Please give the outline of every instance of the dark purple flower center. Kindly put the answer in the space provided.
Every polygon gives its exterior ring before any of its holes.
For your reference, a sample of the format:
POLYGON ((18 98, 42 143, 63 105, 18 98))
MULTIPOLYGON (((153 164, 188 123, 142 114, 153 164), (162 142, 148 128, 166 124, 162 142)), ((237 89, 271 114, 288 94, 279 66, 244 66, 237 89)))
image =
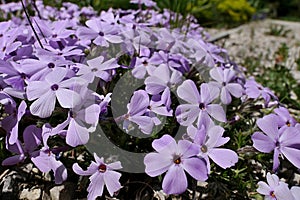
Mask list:
POLYGON ((4 46, 2 50, 4 52, 6 50, 6 46, 4 46))
POLYGON ((226 83, 224 82, 223 81, 222 86, 226 86, 226 83))
POLYGON ((289 128, 291 125, 292 124, 288 121, 287 120, 286 124, 289 128))
POLYGON ((97 68, 94 68, 90 71, 95 72, 99 71, 98 70, 97 68))
POLYGON ((52 63, 48 63, 47 67, 48 65, 48 68, 54 68, 55 66, 55 64, 51 62, 52 63))
POLYGON ((55 34, 51 37, 56 38, 57 36, 57 34, 55 34))
POLYGON ((21 73, 20 76, 24 81, 27 77, 25 73, 21 73))
POLYGON ((148 64, 147 60, 145 60, 141 63, 146 67, 148 64))
POLYGON ((51 86, 51 90, 55 91, 58 90, 59 86, 56 84, 55 84, 51 86))
POLYGON ((105 34, 101 31, 100 30, 99 34, 102 38, 104 35, 105 34))
POLYGON ((274 191, 271 191, 270 194, 271 197, 276 198, 275 193, 274 195, 274 191))
POLYGON ((102 164, 98 167, 98 171, 102 173, 104 173, 107 169, 106 165, 102 164))
POLYGON ((200 103, 199 106, 200 109, 203 110, 205 109, 205 104, 204 103, 200 103))
POLYGON ((281 146, 280 145, 279 141, 276 141, 275 146, 277 147, 281 146))
POLYGON ((3 37, 3 34, 0 34, 0 37, 3 37))
POLYGON ((75 112, 71 111, 70 112, 70 117, 72 118, 76 118, 77 114, 75 112))
POLYGON ((64 54, 62 52, 58 52, 60 53, 58 53, 56 54, 60 56, 64 54))
POLYGON ((175 156, 173 162, 176 164, 180 164, 181 163, 181 159, 180 156, 175 156))
POLYGON ((209 150, 208 149, 206 145, 202 145, 201 150, 204 154, 205 153, 209 150))

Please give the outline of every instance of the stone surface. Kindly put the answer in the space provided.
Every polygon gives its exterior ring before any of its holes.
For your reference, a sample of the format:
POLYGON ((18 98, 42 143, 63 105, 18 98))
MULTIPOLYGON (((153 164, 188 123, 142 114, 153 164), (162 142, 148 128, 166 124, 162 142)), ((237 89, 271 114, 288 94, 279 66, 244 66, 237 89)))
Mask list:
POLYGON ((72 200, 74 196, 76 187, 76 184, 71 182, 66 182, 61 185, 54 186, 54 187, 50 189, 50 196, 52 200, 72 200))
POLYGON ((43 191, 39 188, 26 188, 22 190, 19 197, 20 200, 39 200, 41 196, 42 192, 43 191))

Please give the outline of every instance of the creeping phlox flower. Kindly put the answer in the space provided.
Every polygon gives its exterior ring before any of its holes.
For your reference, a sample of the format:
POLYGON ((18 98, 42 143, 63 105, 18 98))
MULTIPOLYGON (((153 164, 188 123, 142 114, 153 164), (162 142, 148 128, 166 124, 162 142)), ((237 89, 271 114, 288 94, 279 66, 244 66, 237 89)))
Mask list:
POLYGON ((200 87, 200 93, 195 84, 192 80, 186 80, 177 88, 177 95, 182 99, 189 103, 187 104, 182 104, 177 107, 175 112, 177 120, 181 125, 187 126, 192 125, 197 118, 197 126, 200 127, 203 125, 205 125, 213 123, 211 117, 221 122, 226 122, 226 115, 224 110, 221 105, 211 103, 218 97, 219 91, 217 87, 210 85, 206 83, 202 83, 200 87))
POLYGON ((86 176, 90 176, 90 184, 87 189, 88 193, 88 200, 93 200, 97 198, 95 197, 102 196, 104 187, 105 184, 110 196, 113 196, 114 192, 118 191, 121 187, 119 180, 121 176, 121 173, 114 171, 122 168, 121 164, 119 161, 108 164, 105 163, 103 158, 99 158, 95 152, 94 154, 94 158, 96 162, 93 161, 87 169, 85 172, 76 162, 72 167, 74 172, 79 175, 86 176))
POLYGON ((267 183, 262 181, 259 181, 258 184, 259 188, 258 186, 257 192, 265 196, 265 200, 295 200, 299 199, 300 189, 300 187, 293 186, 291 190, 288 188, 288 184, 285 183, 279 180, 278 176, 274 174, 272 174, 268 172, 267 175, 267 183))
POLYGON ((273 162, 273 169, 274 171, 278 169, 280 163, 279 156, 283 156, 289 160, 292 164, 298 168, 300 168, 300 126, 292 127, 279 127, 279 122, 280 120, 278 116, 274 114, 270 114, 257 120, 257 125, 263 132, 255 132, 252 136, 253 145, 258 151, 266 153, 271 153, 269 152, 274 151, 273 162))
POLYGON ((73 77, 69 79, 64 80, 68 72, 68 69, 62 68, 57 68, 45 76, 45 80, 37 81, 32 81, 28 83, 26 94, 29 101, 36 100, 31 104, 30 109, 31 113, 42 118, 50 117, 55 107, 56 98, 60 104, 64 108, 72 108, 73 105, 77 105, 81 99, 79 94, 71 89, 77 85, 83 85, 87 82, 85 80, 77 77, 73 77))
POLYGON ((145 171, 149 176, 153 177, 158 176, 166 172, 162 185, 164 192, 168 194, 178 194, 182 193, 187 189, 188 185, 187 179, 185 171, 195 179, 197 180, 204 181, 208 178, 208 173, 205 161, 197 156, 199 154, 200 150, 199 146, 194 144, 189 141, 185 140, 179 140, 177 144, 174 138, 169 135, 164 135, 159 139, 153 140, 152 146, 157 152, 150 153, 146 155, 144 159, 144 163, 146 167, 145 171))
POLYGON ((238 154, 233 151, 229 149, 221 148, 219 147, 225 144, 229 141, 229 137, 222 137, 224 130, 221 126, 212 126, 206 129, 204 125, 199 129, 193 126, 189 126, 187 129, 188 136, 192 138, 194 143, 198 145, 199 149, 201 150, 199 153, 199 157, 204 158, 207 164, 208 170, 209 172, 210 170, 210 163, 209 158, 213 160, 216 164, 225 169, 226 168, 233 166, 238 160, 238 154))

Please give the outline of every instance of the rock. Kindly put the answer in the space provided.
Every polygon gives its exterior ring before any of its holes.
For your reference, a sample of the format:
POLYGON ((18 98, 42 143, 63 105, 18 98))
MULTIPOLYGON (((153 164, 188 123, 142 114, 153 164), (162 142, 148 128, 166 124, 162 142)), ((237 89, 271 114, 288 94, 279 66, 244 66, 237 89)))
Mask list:
POLYGON ((26 188, 22 190, 19 197, 20 200, 36 200, 40 199, 42 192, 40 188, 26 188))
POLYGON ((74 196, 76 187, 76 184, 71 182, 66 182, 61 185, 54 186, 54 187, 50 189, 50 196, 51 200, 72 200, 74 196))
POLYGON ((19 189, 20 189, 19 186, 20 181, 24 181, 24 178, 19 174, 15 171, 7 170, 1 175, 0 186, 0 199, 8 199, 6 200, 14 199, 18 199, 19 189))

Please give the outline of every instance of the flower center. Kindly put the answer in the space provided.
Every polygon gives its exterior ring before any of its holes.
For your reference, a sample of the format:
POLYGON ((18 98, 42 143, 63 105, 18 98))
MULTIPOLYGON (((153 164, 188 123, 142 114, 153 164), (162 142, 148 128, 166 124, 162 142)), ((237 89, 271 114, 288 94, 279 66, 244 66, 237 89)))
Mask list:
POLYGON ((176 164, 180 164, 181 162, 181 158, 179 156, 175 156, 173 162, 176 164))
POLYGON ((99 172, 104 173, 105 172, 107 168, 106 165, 102 164, 98 167, 99 172))
POLYGON ((291 125, 292 124, 288 121, 287 120, 286 124, 289 128, 291 125))
POLYGON ((270 194, 271 197, 276 198, 275 193, 274 195, 274 191, 271 191, 270 194))
POLYGON ((77 114, 75 112, 71 111, 70 112, 70 117, 72 118, 76 118, 77 114))
POLYGON ((58 90, 59 86, 56 84, 55 84, 51 86, 51 90, 55 91, 58 90))
POLYGON ((99 34, 102 38, 104 35, 105 34, 101 31, 100 30, 99 34))
POLYGON ((147 60, 145 60, 141 63, 146 67, 148 64, 147 60))
POLYGON ((99 71, 98 70, 97 68, 94 68, 90 71, 95 72, 99 71))
POLYGON ((205 104, 204 103, 200 103, 199 106, 200 109, 203 110, 205 109, 205 104))
POLYGON ((201 148, 200 148, 203 153, 205 153, 209 150, 208 149, 206 145, 202 145, 201 148))
POLYGON ((55 64, 51 62, 52 63, 48 63, 48 68, 54 68, 55 66, 55 64))

